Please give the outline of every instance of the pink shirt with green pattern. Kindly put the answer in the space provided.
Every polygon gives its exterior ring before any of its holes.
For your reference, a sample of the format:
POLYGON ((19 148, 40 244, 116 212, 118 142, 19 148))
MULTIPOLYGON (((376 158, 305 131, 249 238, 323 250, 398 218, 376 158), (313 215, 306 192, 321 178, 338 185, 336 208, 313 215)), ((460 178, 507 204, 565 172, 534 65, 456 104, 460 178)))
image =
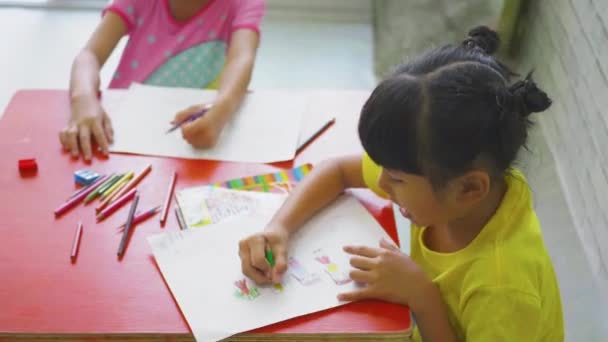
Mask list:
POLYGON ((154 85, 199 88, 213 87, 223 68, 231 35, 235 30, 248 29, 260 33, 260 24, 265 13, 265 0, 212 0, 194 16, 186 22, 177 22, 170 12, 169 0, 114 0, 103 12, 110 11, 120 16, 127 26, 129 38, 118 67, 110 84, 109 88, 128 88, 132 82, 154 85))

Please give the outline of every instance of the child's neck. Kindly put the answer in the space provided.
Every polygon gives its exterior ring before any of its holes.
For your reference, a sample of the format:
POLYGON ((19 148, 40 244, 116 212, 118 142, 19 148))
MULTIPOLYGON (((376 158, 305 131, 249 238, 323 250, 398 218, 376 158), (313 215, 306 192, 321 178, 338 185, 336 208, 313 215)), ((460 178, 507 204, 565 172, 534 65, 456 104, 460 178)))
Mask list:
POLYGON ((507 190, 507 186, 506 181, 502 180, 493 185, 492 189, 486 198, 479 205, 466 215, 445 225, 433 227, 431 234, 432 246, 428 247, 438 252, 448 253, 457 251, 466 247, 473 241, 491 219, 498 209, 507 190))
POLYGON ((200 10, 208 4, 212 0, 169 0, 169 7, 172 15, 176 21, 181 22, 186 21, 190 19, 196 15, 200 10))

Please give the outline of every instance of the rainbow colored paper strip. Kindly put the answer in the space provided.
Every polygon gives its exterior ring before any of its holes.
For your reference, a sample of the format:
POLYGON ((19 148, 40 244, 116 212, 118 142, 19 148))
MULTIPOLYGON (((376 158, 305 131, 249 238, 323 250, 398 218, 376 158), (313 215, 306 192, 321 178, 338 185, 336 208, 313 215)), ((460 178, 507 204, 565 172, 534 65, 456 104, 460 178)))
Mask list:
POLYGON ((233 179, 225 182, 213 183, 214 186, 237 190, 246 190, 255 191, 287 193, 291 191, 292 187, 299 182, 309 173, 312 168, 312 164, 305 164, 296 168, 289 170, 248 177, 233 179))

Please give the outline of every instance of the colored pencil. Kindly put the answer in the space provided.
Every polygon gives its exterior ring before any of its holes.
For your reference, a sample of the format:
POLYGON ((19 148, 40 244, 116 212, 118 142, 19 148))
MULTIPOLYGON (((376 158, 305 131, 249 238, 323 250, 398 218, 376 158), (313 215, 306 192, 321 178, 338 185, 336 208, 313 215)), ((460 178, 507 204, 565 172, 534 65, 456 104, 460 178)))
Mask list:
POLYGON ((333 118, 329 121, 318 130, 309 138, 297 148, 296 152, 296 156, 297 155, 305 149, 311 142, 317 138, 336 122, 335 121, 337 119, 333 118))
MULTIPOLYGON (((135 225, 141 222, 142 222, 158 213, 160 210, 160 205, 149 210, 142 212, 138 212, 136 213, 132 224, 135 225)), ((125 228, 126 224, 126 223, 118 227, 118 229, 122 229, 125 228)))
POLYGON ((79 222, 75 234, 72 246, 70 258, 73 263, 76 259, 78 254, 79 246, 81 238, 83 226, 82 222, 79 222))
POLYGON ((170 133, 179 128, 183 125, 187 123, 191 122, 203 116, 211 107, 211 105, 209 105, 204 108, 198 112, 192 114, 182 121, 176 124, 166 131, 166 134, 170 133))
POLYGON ((114 173, 109 176, 109 177, 105 182, 98 187, 85 198, 85 203, 89 203, 110 186, 116 182, 120 177, 121 176, 114 173))
MULTIPOLYGON (((92 185, 96 183, 94 182, 91 183, 86 185, 77 190, 69 196, 68 200, 80 194, 85 191, 92 186, 92 185)), ((101 175, 96 179, 104 178, 105 176, 106 175, 101 175)))
POLYGON ((174 171, 170 181, 169 186, 165 200, 164 205, 164 207, 161 215, 160 222, 161 226, 164 226, 166 220, 172 197, 176 181, 177 175, 178 174, 174 171))
POLYGON ((126 186, 119 190, 114 194, 105 199, 96 209, 96 212, 103 210, 107 205, 111 203, 116 199, 122 196, 129 191, 134 187, 150 172, 152 167, 149 163, 142 171, 129 182, 126 186))
POLYGON ((123 185, 127 184, 128 181, 134 176, 134 172, 128 172, 115 183, 107 189, 100 195, 100 199, 103 200, 113 193, 123 185))
POLYGON ((55 216, 57 217, 61 215, 79 203, 87 196, 96 189, 98 185, 104 182, 109 176, 99 179, 94 183, 86 190, 82 192, 78 195, 72 198, 64 203, 58 208, 54 212, 55 216))
POLYGON ((127 244, 133 223, 134 215, 138 204, 139 198, 139 194, 135 191, 134 199, 133 199, 125 227, 125 229, 119 247, 117 254, 119 258, 122 258, 127 244))
POLYGON ((179 226, 180 230, 185 230, 187 227, 181 214, 180 210, 177 208, 174 209, 176 218, 179 226))
POLYGON ((136 188, 135 188, 131 190, 131 191, 124 195, 109 206, 102 211, 97 215, 97 221, 101 221, 106 218, 113 213, 118 209, 128 202, 128 201, 132 199, 135 194, 136 190, 136 188))

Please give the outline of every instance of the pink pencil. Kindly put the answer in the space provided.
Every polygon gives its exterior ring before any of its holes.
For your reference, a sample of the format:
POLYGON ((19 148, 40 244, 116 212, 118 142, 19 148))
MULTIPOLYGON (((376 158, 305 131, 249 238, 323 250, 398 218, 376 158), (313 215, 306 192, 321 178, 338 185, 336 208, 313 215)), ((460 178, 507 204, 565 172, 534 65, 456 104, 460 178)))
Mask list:
POLYGON ((160 221, 161 226, 164 226, 166 220, 172 197, 176 181, 177 176, 177 172, 173 172, 173 174, 169 184, 169 186, 163 209, 161 216, 160 221))
POLYGON ((82 233, 83 226, 82 222, 79 222, 75 235, 73 242, 70 258, 72 262, 76 262, 75 261, 77 257, 79 246, 82 233))
MULTIPOLYGON (((135 225, 141 222, 142 222, 158 213, 160 209, 160 206, 158 206, 153 208, 142 213, 143 212, 136 213, 133 219, 133 220, 132 224, 135 225)), ((125 229, 126 223, 117 228, 121 229, 125 229)))
POLYGON ((57 217, 61 215, 76 205, 83 200, 86 196, 97 188, 101 184, 106 181, 109 176, 104 177, 99 179, 85 190, 67 201, 54 211, 55 216, 57 217))
POLYGON ((110 215, 133 198, 135 194, 137 189, 133 187, 133 189, 110 205, 97 215, 97 221, 101 221, 110 215))

